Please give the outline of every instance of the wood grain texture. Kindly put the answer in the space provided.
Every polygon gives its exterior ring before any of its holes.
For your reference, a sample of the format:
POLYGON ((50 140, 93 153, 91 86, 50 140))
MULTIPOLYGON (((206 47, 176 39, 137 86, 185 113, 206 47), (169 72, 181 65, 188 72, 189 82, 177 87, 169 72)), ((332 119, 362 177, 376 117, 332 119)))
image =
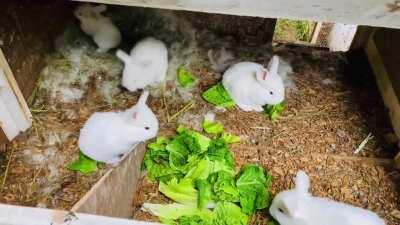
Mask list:
POLYGON ((94 214, 108 216, 126 218, 132 218, 132 202, 138 186, 138 181, 140 177, 140 169, 146 148, 144 144, 139 144, 124 160, 116 167, 107 172, 92 188, 71 210, 74 212, 94 214))
POLYGON ((299 0, 295 1, 291 0, 225 0, 221 1, 199 0, 77 0, 81 1, 103 3, 124 5, 181 10, 206 12, 236 15, 256 16, 270 18, 283 18, 309 20, 328 22, 338 22, 347 24, 351 24, 375 26, 396 28, 400 28, 400 11, 393 11, 391 6, 395 0, 355 0, 351 1, 345 0, 299 0))
MULTIPOLYGON (((378 86, 384 101, 385 105, 388 109, 389 114, 394 131, 398 138, 400 138, 400 104, 399 100, 400 92, 400 43, 397 41, 400 40, 400 31, 392 29, 377 29, 371 36, 366 47, 367 56, 374 72, 378 86)), ((400 168, 400 156, 396 156, 396 162, 400 168)))

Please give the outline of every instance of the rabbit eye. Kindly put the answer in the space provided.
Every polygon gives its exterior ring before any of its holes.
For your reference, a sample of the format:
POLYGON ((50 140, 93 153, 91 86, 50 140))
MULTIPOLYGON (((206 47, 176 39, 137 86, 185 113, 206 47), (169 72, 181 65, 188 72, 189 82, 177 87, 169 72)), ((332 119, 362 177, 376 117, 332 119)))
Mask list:
POLYGON ((149 127, 145 127, 146 131, 147 130, 151 129, 149 127))
POLYGON ((273 95, 273 92, 272 91, 268 92, 271 94, 269 95, 273 95))
POLYGON ((278 210, 282 213, 284 213, 284 210, 280 208, 278 210))

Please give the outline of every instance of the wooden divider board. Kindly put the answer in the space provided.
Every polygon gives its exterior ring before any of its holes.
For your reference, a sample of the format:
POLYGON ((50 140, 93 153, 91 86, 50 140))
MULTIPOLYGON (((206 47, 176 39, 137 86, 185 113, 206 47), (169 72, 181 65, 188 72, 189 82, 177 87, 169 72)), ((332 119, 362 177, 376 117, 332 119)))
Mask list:
POLYGON ((4 132, 9 140, 11 140, 19 134, 19 132, 23 132, 31 126, 32 122, 32 116, 28 106, 17 83, 9 66, 1 49, 0 50, 0 111, 0 127, 2 127, 4 132))
POLYGON ((348 24, 364 25, 396 28, 400 28, 400 10, 397 5, 396 0, 354 0, 350 1, 346 0, 255 0, 75 0, 78 1, 91 2, 146 7, 194 11, 227 14, 249 16, 255 16, 271 18, 283 18, 309 20, 327 22, 336 22, 348 24))
POLYGON ((132 218, 132 209, 133 199, 138 187, 138 184, 140 179, 141 167, 143 158, 146 151, 146 148, 144 144, 140 144, 116 167, 107 172, 91 189, 79 202, 75 204, 71 210, 74 212, 85 213, 124 218, 132 218))
MULTIPOLYGON (((370 36, 366 48, 367 56, 374 72, 379 89, 384 101, 385 105, 388 109, 393 129, 398 138, 400 138, 400 104, 399 100, 400 92, 400 39, 400 30, 388 29, 378 29, 370 36)), ((400 153, 396 158, 398 162, 396 162, 399 167, 400 165, 400 153)))

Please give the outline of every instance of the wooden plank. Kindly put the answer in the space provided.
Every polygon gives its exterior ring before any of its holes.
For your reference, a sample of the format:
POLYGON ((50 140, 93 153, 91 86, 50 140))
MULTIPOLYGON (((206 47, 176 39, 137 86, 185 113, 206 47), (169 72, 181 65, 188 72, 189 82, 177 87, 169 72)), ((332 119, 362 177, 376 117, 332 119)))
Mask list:
POLYGON ((1 49, 0 50, 0 107, 2 112, 0 112, 0 126, 9 140, 14 139, 19 133, 24 131, 29 128, 32 124, 32 116, 28 106, 20 89, 8 64, 1 49))
POLYGON ((313 31, 313 36, 312 34, 311 42, 309 43, 313 44, 316 44, 321 30, 322 26, 323 23, 321 22, 317 22, 313 31))
POLYGON ((354 38, 350 48, 350 50, 362 49, 363 48, 366 46, 370 36, 373 33, 374 29, 373 27, 365 26, 358 26, 357 31, 354 38))
POLYGON ((140 176, 140 169, 146 148, 144 144, 140 144, 116 167, 107 172, 91 189, 79 202, 74 205, 71 211, 75 212, 86 213, 108 216, 126 218, 132 218, 132 202, 137 189, 140 176))
POLYGON ((205 0, 108 0, 76 0, 80 1, 124 5, 181 10, 195 11, 226 14, 239 15, 255 16, 271 18, 283 18, 342 23, 396 28, 400 28, 400 10, 394 11, 392 5, 396 0, 355 0, 351 1, 345 0, 299 0, 295 1, 291 0, 226 0, 219 1, 205 0))
POLYGON ((159 223, 155 223, 140 221, 116 218, 106 217, 102 216, 85 214, 81 213, 73 213, 65 211, 45 209, 41 208, 34 208, 0 204, 0 224, 15 225, 40 225, 44 224, 59 225, 160 225, 159 223))
POLYGON ((0 67, 4 72, 9 83, 20 105, 20 106, 24 113, 26 118, 31 122, 32 116, 30 110, 22 93, 7 62, 3 53, 1 49, 0 50, 0 67))
MULTIPOLYGON (((385 104, 388 110, 392 125, 396 135, 400 138, 400 105, 399 101, 400 91, 400 43, 397 41, 400 40, 400 30, 384 29, 379 29, 372 34, 366 46, 366 50, 369 61, 376 77, 377 83, 385 104)), ((399 160, 399 156, 395 158, 399 160)))

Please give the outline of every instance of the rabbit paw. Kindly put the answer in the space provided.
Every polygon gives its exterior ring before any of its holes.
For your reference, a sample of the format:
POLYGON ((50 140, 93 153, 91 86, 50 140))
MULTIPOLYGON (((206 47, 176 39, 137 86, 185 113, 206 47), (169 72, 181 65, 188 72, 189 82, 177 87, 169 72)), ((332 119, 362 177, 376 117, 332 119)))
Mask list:
POLYGON ((253 109, 254 111, 259 112, 263 112, 264 110, 262 106, 254 106, 253 109))
POLYGON ((244 111, 249 112, 247 111, 251 111, 254 109, 250 106, 242 105, 241 104, 237 104, 238 107, 244 111))

